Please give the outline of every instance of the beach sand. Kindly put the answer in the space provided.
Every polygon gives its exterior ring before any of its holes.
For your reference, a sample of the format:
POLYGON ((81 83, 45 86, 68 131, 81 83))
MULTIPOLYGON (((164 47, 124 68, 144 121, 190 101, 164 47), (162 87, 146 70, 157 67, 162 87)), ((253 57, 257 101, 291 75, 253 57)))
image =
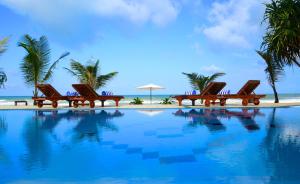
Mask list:
MULTIPOLYGON (((121 103, 119 107, 114 106, 113 103, 109 104, 104 107, 100 107, 98 103, 94 109, 147 109, 156 109, 185 108, 246 108, 238 103, 229 103, 225 105, 227 106, 213 105, 209 107, 206 107, 203 105, 196 104, 196 106, 192 106, 188 104, 182 106, 178 106, 177 104, 166 105, 158 104, 150 104, 136 105, 122 104, 121 103)), ((49 105, 47 105, 41 108, 29 104, 28 106, 22 105, 15 106, 13 105, 2 105, 0 106, 0 110, 22 110, 26 109, 31 110, 29 109, 36 110, 36 109, 43 110, 51 110, 55 109, 53 108, 49 105)), ((277 107, 279 107, 300 106, 300 102, 282 102, 277 104, 268 102, 264 102, 257 106, 250 104, 246 107, 251 108, 256 107, 256 108, 277 107)), ((57 109, 91 109, 87 106, 76 108, 70 107, 69 108, 67 104, 62 103, 61 105, 60 103, 57 109)))

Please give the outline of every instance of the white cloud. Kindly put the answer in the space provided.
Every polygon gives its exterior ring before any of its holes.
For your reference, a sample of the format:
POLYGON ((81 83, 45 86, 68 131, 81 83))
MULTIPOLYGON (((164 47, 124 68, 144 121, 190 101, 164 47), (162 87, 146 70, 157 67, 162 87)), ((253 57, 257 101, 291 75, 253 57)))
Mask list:
POLYGON ((221 68, 216 66, 212 64, 212 65, 202 67, 201 70, 206 72, 213 73, 219 72, 223 72, 223 68, 222 70, 221 68))
POLYGON ((211 25, 204 28, 203 32, 205 36, 214 41, 227 44, 236 46, 246 48, 251 46, 251 42, 248 38, 252 35, 257 33, 259 29, 260 24, 260 20, 255 20, 258 16, 257 14, 262 12, 261 10, 263 6, 261 0, 230 0, 223 2, 216 2, 212 4, 212 8, 210 11, 208 19, 211 25))
POLYGON ((83 0, 78 0, 74 1, 68 0, 20 0, 0 0, 0 3, 18 12, 29 16, 34 19, 47 23, 62 23, 67 21, 80 15, 95 15, 101 17, 116 17, 127 20, 134 23, 139 24, 150 22, 156 25, 162 26, 176 19, 179 12, 178 4, 175 3, 171 0, 110 0, 91 0, 87 1, 83 0))

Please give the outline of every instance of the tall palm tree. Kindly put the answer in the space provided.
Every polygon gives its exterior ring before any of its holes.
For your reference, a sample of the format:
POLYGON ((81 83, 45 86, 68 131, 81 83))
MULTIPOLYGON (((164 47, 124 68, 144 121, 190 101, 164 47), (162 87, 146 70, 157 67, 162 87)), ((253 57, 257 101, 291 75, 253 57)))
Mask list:
POLYGON ((192 87, 197 90, 201 93, 207 85, 211 82, 215 81, 217 78, 222 76, 226 74, 221 72, 217 73, 212 74, 214 75, 209 76, 205 76, 200 74, 194 73, 184 73, 183 71, 183 74, 187 76, 189 80, 192 87))
POLYGON ((266 52, 273 53, 280 65, 296 65, 300 67, 299 59, 300 57, 300 0, 271 0, 270 2, 265 4, 266 8, 263 22, 267 23, 267 31, 263 39, 262 47, 266 52))
POLYGON ((106 83, 118 74, 118 72, 112 72, 104 75, 100 75, 100 65, 99 67, 100 62, 98 59, 96 62, 85 65, 84 65, 77 61, 73 60, 71 60, 70 69, 68 68, 64 68, 68 71, 73 75, 77 77, 80 82, 80 83, 84 83, 89 84, 92 88, 96 90, 100 88, 101 87, 105 86, 106 83))
POLYGON ((46 82, 50 80, 53 74, 53 72, 55 68, 59 61, 68 55, 69 55, 69 52, 66 52, 61 55, 58 59, 51 64, 50 61, 50 50, 47 38, 44 36, 40 37, 38 40, 33 38, 29 35, 23 35, 25 36, 21 39, 23 40, 18 43, 18 46, 24 48, 26 52, 26 54, 20 66, 24 78, 27 85, 34 86, 33 96, 38 96, 37 84, 46 82))
POLYGON ((276 85, 275 83, 279 81, 279 78, 282 74, 283 76, 283 69, 281 65, 278 65, 273 55, 269 53, 261 51, 256 51, 261 57, 265 62, 266 64, 265 73, 267 74, 267 78, 270 85, 272 87, 275 99, 275 103, 279 103, 279 99, 278 94, 276 89, 276 85))
POLYGON ((8 41, 8 37, 6 37, 0 40, 0 55, 4 53, 6 50, 8 41))
MULTIPOLYGON (((6 51, 8 39, 10 38, 6 37, 1 40, 0 41, 0 55, 4 53, 6 51)), ((5 72, 0 69, 0 88, 4 86, 4 84, 7 80, 7 77, 5 72)))

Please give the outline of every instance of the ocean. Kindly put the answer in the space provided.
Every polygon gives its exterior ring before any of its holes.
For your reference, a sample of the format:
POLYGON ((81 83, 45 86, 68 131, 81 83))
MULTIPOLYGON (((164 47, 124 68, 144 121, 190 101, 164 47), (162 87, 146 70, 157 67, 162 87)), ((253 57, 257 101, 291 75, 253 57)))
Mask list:
MULTIPOLYGON (((0 105, 14 105, 14 101, 17 100, 26 100, 30 103, 28 104, 32 103, 32 101, 31 96, 0 96, 0 105)), ((121 100, 120 103, 121 104, 126 104, 130 103, 133 99, 137 97, 143 100, 145 104, 149 104, 150 103, 150 99, 149 95, 124 95, 125 99, 121 100)), ((279 94, 280 101, 283 102, 300 102, 300 93, 296 93, 298 94, 279 94)), ((163 100, 162 99, 170 97, 175 95, 168 94, 164 94, 166 95, 153 95, 152 98, 152 102, 153 104, 157 104, 161 102, 163 100)), ((274 99, 274 95, 271 94, 267 94, 266 98, 262 99, 262 102, 272 102, 274 99)), ((176 101, 173 98, 174 102, 176 101)))

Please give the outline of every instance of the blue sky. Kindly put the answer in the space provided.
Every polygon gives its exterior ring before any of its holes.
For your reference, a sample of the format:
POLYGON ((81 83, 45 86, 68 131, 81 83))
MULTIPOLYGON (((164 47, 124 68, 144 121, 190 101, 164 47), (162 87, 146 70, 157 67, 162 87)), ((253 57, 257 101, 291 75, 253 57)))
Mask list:
MULTIPOLYGON (((52 50, 51 57, 54 61, 62 52, 69 51, 70 55, 60 63, 51 82, 62 94, 71 89, 71 84, 78 81, 62 68, 70 65, 70 59, 74 59, 85 63, 89 60, 100 59, 103 73, 118 71, 118 76, 105 87, 99 90, 110 90, 117 94, 148 94, 145 92, 136 90, 137 86, 152 83, 164 86, 165 90, 157 91, 157 94, 179 94, 191 89, 189 84, 182 72, 196 72, 208 75, 221 70, 227 74, 218 81, 227 81, 227 90, 236 91, 249 79, 258 79, 263 82, 257 92, 272 93, 265 76, 263 62, 254 51, 260 48, 264 27, 261 23, 264 10, 263 1, 259 0, 109 0, 98 0, 90 1, 78 0, 74 2, 58 0, 0 0, 0 18, 1 24, 0 37, 10 36, 8 51, 0 57, 0 65, 6 72, 8 76, 8 81, 5 89, 0 89, 0 95, 32 95, 32 87, 26 86, 22 77, 19 66, 25 53, 21 48, 17 47, 17 43, 25 33, 37 38, 43 35, 47 36, 52 50)), ((285 75, 278 84, 278 90, 282 93, 300 93, 300 87, 297 83, 300 79, 299 69, 295 67, 286 69, 285 75)))

